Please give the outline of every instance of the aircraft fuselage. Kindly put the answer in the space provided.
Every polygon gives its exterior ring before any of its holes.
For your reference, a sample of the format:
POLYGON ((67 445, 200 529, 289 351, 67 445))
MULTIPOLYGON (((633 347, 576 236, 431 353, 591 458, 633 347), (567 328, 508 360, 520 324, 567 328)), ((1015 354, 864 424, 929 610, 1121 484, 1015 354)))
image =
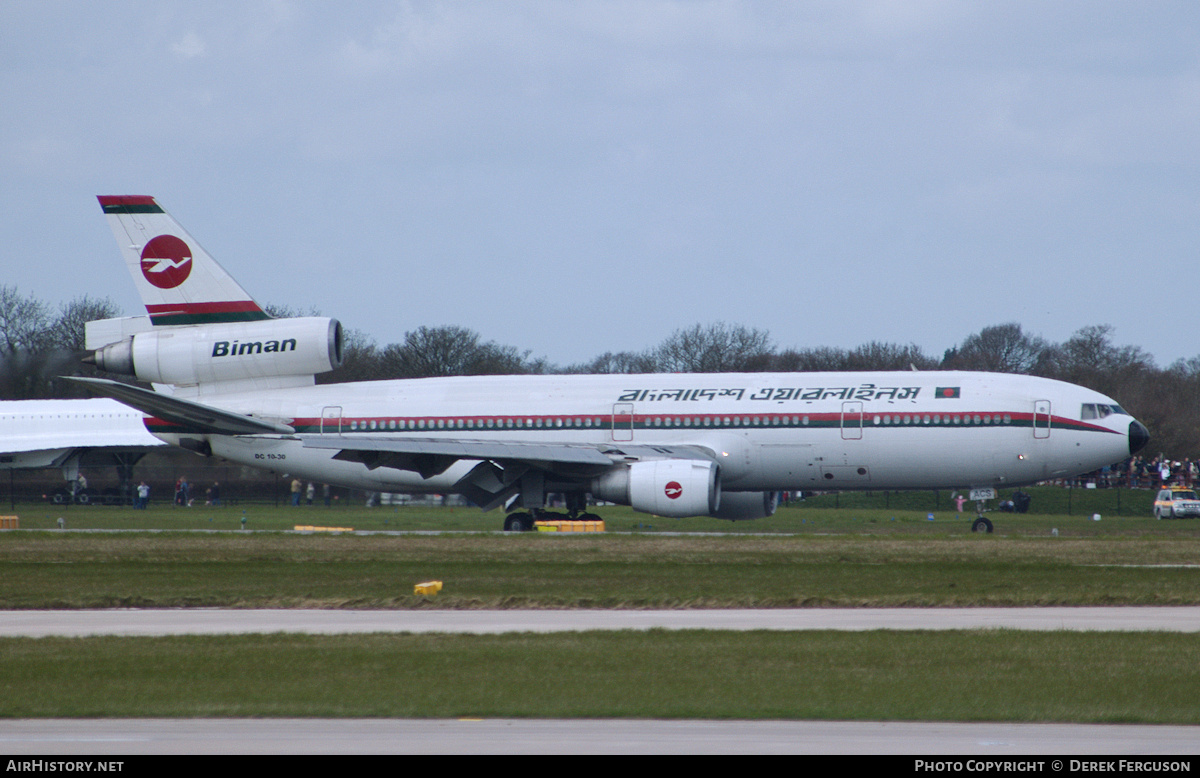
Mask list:
MULTIPOLYGON (((1079 474, 1125 459, 1144 439, 1144 428, 1105 395, 1067 383, 1029 376, 960 372, 865 372, 461 377, 350 383, 203 397, 206 403, 228 410, 283 421, 296 429, 297 435, 204 436, 214 454, 233 461, 317 481, 381 491, 447 492, 480 461, 466 458, 430 478, 413 471, 332 459, 335 451, 304 445, 309 436, 352 442, 360 437, 455 441, 547 442, 598 446, 618 464, 655 447, 700 447, 713 453, 724 491, 844 489, 907 489, 1012 486, 1079 474)), ((148 419, 150 430, 172 444, 191 435, 168 424, 148 419)))

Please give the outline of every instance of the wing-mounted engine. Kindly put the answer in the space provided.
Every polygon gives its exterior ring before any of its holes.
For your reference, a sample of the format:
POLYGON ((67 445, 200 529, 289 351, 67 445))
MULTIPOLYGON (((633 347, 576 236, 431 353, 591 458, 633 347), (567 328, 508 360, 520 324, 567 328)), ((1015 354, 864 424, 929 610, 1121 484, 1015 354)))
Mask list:
POLYGON ((592 480, 590 491, 597 498, 631 506, 638 511, 662 516, 678 518, 713 514, 719 507, 721 497, 718 466, 711 461, 682 459, 663 459, 636 462, 610 471, 592 480))
POLYGON ((100 369, 154 383, 190 386, 226 382, 260 381, 264 379, 305 378, 310 382, 313 375, 335 369, 342 364, 342 327, 336 319, 319 317, 305 317, 242 322, 157 327, 96 349, 91 359, 100 369))
POLYGON ((774 515, 779 503, 780 492, 726 492, 721 493, 719 509, 710 515, 715 517, 730 520, 748 520, 766 518, 774 515))

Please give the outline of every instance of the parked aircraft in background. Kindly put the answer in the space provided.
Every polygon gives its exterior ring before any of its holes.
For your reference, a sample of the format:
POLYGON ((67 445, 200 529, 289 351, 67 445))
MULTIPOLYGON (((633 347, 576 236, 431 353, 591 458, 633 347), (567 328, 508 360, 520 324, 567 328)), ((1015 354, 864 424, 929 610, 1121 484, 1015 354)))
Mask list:
POLYGON ((563 493, 569 515, 586 517, 587 495, 657 515, 757 519, 773 514, 779 492, 792 490, 974 488, 983 496, 990 489, 1076 475, 1125 459, 1147 443, 1147 431, 1112 399, 1083 387, 1038 377, 967 372, 891 372, 497 376, 438 378, 315 385, 314 376, 341 364, 341 326, 329 318, 273 319, 149 196, 101 196, 101 201, 149 316, 93 322, 87 331, 96 366, 156 384, 157 392, 102 379, 78 379, 92 390, 147 412, 146 427, 164 441, 200 453, 307 479, 374 491, 461 493, 486 510, 503 506, 509 511, 505 529, 527 529, 544 513, 548 493, 563 493))
MULTIPOLYGON (((0 470, 61 468, 67 481, 76 482, 81 462, 86 458, 89 465, 116 465, 121 472, 123 481, 128 481, 129 470, 146 452, 167 445, 147 431, 142 413, 110 399, 0 401, 0 470)), ((77 496, 86 500, 87 494, 77 496)))

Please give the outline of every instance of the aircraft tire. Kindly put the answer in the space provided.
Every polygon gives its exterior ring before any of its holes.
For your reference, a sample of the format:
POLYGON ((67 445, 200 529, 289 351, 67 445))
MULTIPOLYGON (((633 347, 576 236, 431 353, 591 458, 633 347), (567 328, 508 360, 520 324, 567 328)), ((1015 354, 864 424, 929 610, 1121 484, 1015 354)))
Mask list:
POLYGON ((505 519, 504 526, 504 531, 509 532, 525 532, 533 530, 533 518, 531 514, 522 512, 509 514, 505 519))
POLYGON ((985 532, 989 534, 993 533, 994 528, 992 523, 989 519, 982 517, 978 517, 972 525, 972 532, 985 532))

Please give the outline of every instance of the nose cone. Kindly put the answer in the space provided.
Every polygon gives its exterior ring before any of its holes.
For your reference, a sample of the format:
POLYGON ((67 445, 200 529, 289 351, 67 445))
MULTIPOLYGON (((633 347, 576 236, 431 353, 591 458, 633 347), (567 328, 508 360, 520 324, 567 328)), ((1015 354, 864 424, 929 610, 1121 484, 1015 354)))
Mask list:
POLYGON ((1134 455, 1144 447, 1148 442, 1150 437, 1147 428, 1137 420, 1132 420, 1129 426, 1128 440, 1130 456, 1134 455))

